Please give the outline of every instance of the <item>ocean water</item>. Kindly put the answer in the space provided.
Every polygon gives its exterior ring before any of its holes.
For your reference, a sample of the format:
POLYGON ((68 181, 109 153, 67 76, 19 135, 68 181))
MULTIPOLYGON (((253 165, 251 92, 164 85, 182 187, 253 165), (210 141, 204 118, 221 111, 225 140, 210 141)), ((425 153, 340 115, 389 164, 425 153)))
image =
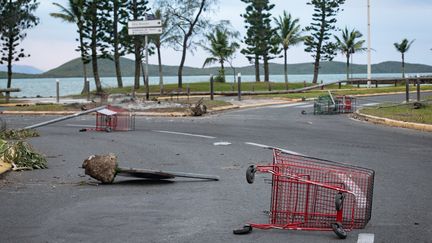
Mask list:
MULTIPOLYGON (((39 79, 12 79, 12 88, 20 88, 22 92, 11 93, 11 96, 16 97, 35 97, 39 96, 44 97, 54 97, 56 94, 56 78, 43 78, 39 79)), ((75 94, 79 94, 83 87, 83 78, 78 77, 76 78, 59 78, 60 86, 60 95, 63 96, 75 94)), ((319 82, 326 83, 339 80, 343 80, 346 78, 346 74, 321 74, 318 78, 319 82)), ((184 85, 190 83, 209 81, 209 76, 184 76, 183 81, 184 85)), ((304 81, 311 82, 313 75, 289 75, 289 82, 302 82, 304 81)), ((116 87, 117 82, 115 77, 105 77, 101 79, 103 89, 104 88, 109 87, 116 87)), ((388 73, 384 74, 372 74, 372 78, 400 78, 402 74, 396 73, 388 73)), ((177 83, 177 76, 164 76, 164 84, 170 84, 177 83)), ((284 82, 284 75, 271 75, 269 79, 273 82, 284 82)), ((132 77, 123 77, 123 84, 126 86, 132 85, 134 78, 132 77)), ((151 76, 149 79, 151 86, 159 83, 159 76, 151 76)), ((252 75, 245 75, 241 77, 243 82, 254 81, 255 77, 252 75)), ((6 79, 0 79, 0 88, 5 88, 7 83, 6 79)), ((353 78, 366 78, 368 74, 354 74, 353 78)), ((94 79, 89 79, 90 83, 91 89, 95 89, 94 79)), ((234 76, 226 76, 227 82, 233 82, 234 76)), ((421 74, 407 74, 407 76, 426 75, 432 75, 430 74, 423 73, 421 74)))

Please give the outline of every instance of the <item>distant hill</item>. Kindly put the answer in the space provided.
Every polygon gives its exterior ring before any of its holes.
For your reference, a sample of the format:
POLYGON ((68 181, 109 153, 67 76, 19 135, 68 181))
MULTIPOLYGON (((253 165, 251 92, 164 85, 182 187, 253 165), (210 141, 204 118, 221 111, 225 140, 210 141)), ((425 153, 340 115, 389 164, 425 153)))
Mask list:
MULTIPOLYGON (((17 73, 28 74, 39 74, 43 73, 43 71, 32 66, 24 65, 13 65, 13 72, 17 73)), ((7 70, 7 66, 5 65, 0 65, 0 72, 6 72, 7 70)))
MULTIPOLYGON (((78 77, 82 77, 82 64, 79 57, 66 63, 58 67, 38 75, 19 75, 13 77, 17 78, 51 78, 78 77)), ((344 74, 346 71, 346 63, 340 62, 321 62, 320 74, 344 74)), ((372 65, 372 73, 400 73, 401 67, 401 62, 385 62, 372 65)), ((99 65, 99 72, 101 77, 115 77, 115 73, 114 62, 108 59, 100 59, 98 63, 99 65)), ((300 63, 298 64, 288 64, 289 74, 313 74, 313 63, 300 63)), ((187 76, 217 74, 218 72, 218 67, 204 68, 184 67, 183 75, 187 76)), ((406 73, 432 73, 432 66, 420 64, 413 64, 405 63, 406 73)), ((134 76, 134 61, 127 58, 121 58, 122 76, 134 76)), ((284 64, 270 63, 270 73, 273 75, 281 75, 284 71, 284 64)), ((176 76, 178 71, 178 66, 173 66, 163 65, 163 71, 165 76, 176 76)), ((235 71, 247 75, 254 75, 254 66, 246 66, 244 67, 237 67, 235 71)), ((367 73, 367 65, 352 64, 352 69, 353 73, 367 73)), ((149 65, 149 72, 151 76, 158 76, 158 65, 149 65)), ((88 77, 92 77, 91 65, 87 64, 88 77)), ((226 69, 226 75, 232 75, 232 70, 229 66, 226 69)), ((261 74, 263 74, 263 69, 261 65, 261 74)), ((0 71, 0 78, 4 75, 0 71)))

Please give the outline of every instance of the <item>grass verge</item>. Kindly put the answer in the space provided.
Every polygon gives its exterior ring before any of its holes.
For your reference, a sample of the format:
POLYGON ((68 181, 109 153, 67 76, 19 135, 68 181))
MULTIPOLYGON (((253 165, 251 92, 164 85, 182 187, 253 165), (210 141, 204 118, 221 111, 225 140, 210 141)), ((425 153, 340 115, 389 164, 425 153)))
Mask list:
POLYGON ((369 107, 361 109, 361 113, 369 115, 397 120, 401 121, 419 123, 428 124, 432 124, 432 100, 425 101, 427 102, 422 102, 423 106, 421 108, 415 109, 413 103, 396 105, 394 104, 382 104, 378 106, 369 107))

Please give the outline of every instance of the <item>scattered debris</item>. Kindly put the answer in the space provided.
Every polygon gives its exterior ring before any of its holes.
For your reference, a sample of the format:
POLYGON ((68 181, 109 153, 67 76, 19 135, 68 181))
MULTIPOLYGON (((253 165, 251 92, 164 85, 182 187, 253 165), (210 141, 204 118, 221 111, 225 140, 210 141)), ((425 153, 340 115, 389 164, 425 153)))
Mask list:
POLYGON ((419 102, 414 102, 413 105, 413 109, 420 109, 425 107, 425 105, 423 103, 419 102))
POLYGON ((195 104, 190 106, 190 109, 193 116, 201 116, 206 113, 207 113, 207 108, 203 103, 203 98, 202 98, 195 104))
POLYGON ((47 162, 44 156, 34 151, 30 144, 24 141, 8 142, 4 140, 0 140, 0 161, 7 163, 12 165, 12 170, 22 170, 43 169, 47 168, 47 162))
POLYGON ((32 129, 20 130, 15 130, 11 129, 13 130, 5 130, 1 132, 0 133, 0 139, 14 140, 25 139, 23 138, 34 137, 38 137, 40 136, 38 132, 32 129))
POLYGON ((83 161, 82 167, 85 169, 85 173, 93 178, 102 182, 106 184, 113 183, 115 177, 118 175, 157 180, 161 180, 172 179, 176 177, 193 178, 198 179, 215 180, 219 180, 218 176, 198 174, 187 173, 179 172, 169 172, 150 170, 145 169, 125 168, 119 167, 117 161, 117 156, 111 153, 106 155, 92 155, 83 161))

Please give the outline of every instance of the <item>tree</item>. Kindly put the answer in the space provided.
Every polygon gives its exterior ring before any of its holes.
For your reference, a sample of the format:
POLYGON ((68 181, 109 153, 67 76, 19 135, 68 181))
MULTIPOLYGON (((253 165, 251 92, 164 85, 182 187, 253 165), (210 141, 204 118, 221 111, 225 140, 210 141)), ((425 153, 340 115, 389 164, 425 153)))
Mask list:
MULTIPOLYGON (((20 42, 27 37, 26 30, 33 28, 39 23, 39 18, 33 14, 40 4, 35 0, 22 0, 18 1, 6 0, 0 0, 1 9, 0 14, 1 23, 0 36, 0 47, 1 45, 0 53, 0 64, 7 63, 7 88, 11 88, 12 82, 12 64, 21 60, 23 58, 31 56, 24 53, 24 49, 19 49, 20 42)), ((6 92, 6 102, 9 102, 10 92, 6 92)))
MULTIPOLYGON (((140 86, 139 79, 140 81, 140 76, 142 64, 143 52, 144 45, 143 44, 144 40, 143 36, 139 36, 135 35, 136 36, 130 36, 125 40, 127 43, 127 48, 129 53, 133 53, 135 57, 135 65, 134 86, 134 90, 138 90, 140 86)), ((146 17, 149 10, 148 5, 148 0, 128 0, 127 5, 128 6, 127 11, 128 16, 129 20, 142 20, 146 17)))
POLYGON ((244 21, 246 25, 246 35, 243 42, 248 46, 240 51, 244 56, 245 54, 249 61, 254 60, 256 81, 260 82, 259 67, 259 60, 262 58, 264 66, 264 80, 269 82, 269 68, 268 61, 273 58, 279 53, 276 29, 271 27, 270 11, 274 8, 275 4, 270 4, 268 0, 240 0, 248 5, 246 8, 246 13, 241 15, 245 19, 244 21))
POLYGON ((394 43, 395 48, 401 53, 402 65, 402 78, 405 78, 405 54, 409 49, 411 45, 415 40, 409 41, 406 38, 402 40, 401 43, 394 43))
POLYGON ((119 28, 119 25, 122 24, 126 25, 128 15, 126 11, 127 6, 127 0, 114 0, 110 1, 103 1, 101 8, 105 16, 109 16, 105 18, 104 29, 105 35, 104 39, 106 43, 110 46, 110 56, 113 56, 115 67, 117 82, 117 86, 122 89, 123 83, 121 71, 120 61, 120 57, 124 55, 126 51, 124 46, 120 43, 124 42, 125 37, 124 36, 126 33, 119 28))
POLYGON ((86 64, 89 63, 89 53, 84 42, 84 11, 85 13, 84 6, 84 0, 69 0, 67 7, 61 5, 57 3, 52 3, 60 9, 60 12, 54 13, 50 13, 50 16, 63 20, 64 22, 76 24, 77 30, 79 36, 78 40, 79 44, 77 51, 79 51, 81 56, 82 66, 83 70, 84 82, 83 88, 81 92, 82 93, 89 91, 86 86, 87 76, 87 71, 86 64))
POLYGON ((278 40, 283 49, 284 55, 284 71, 285 85, 288 90, 288 78, 287 57, 287 52, 290 46, 293 46, 303 42, 304 38, 301 34, 301 28, 299 24, 299 19, 297 18, 293 19, 293 17, 285 11, 284 11, 282 16, 274 19, 276 23, 278 32, 277 31, 278 40))
POLYGON ((92 65, 94 81, 95 81, 96 91, 97 94, 102 94, 103 91, 98 68, 98 58, 111 58, 107 50, 108 47, 105 41, 106 30, 104 25, 107 21, 108 16, 103 13, 102 10, 104 1, 100 0, 91 0, 87 1, 84 1, 83 27, 84 27, 83 35, 84 37, 84 47, 90 49, 90 57, 92 65))
POLYGON ((340 10, 340 6, 344 4, 345 0, 311 0, 306 4, 314 6, 314 12, 312 16, 313 21, 310 26, 306 27, 305 30, 310 32, 310 35, 306 36, 305 41, 306 48, 305 51, 312 54, 314 61, 314 70, 313 83, 317 83, 320 64, 320 61, 332 60, 336 54, 337 45, 330 41, 331 31, 336 30, 335 24, 337 21, 335 17, 340 10))
POLYGON ((168 26, 172 26, 169 35, 169 42, 174 48, 174 49, 182 52, 181 60, 178 71, 178 87, 182 89, 182 83, 183 69, 186 59, 187 50, 192 51, 194 47, 199 43, 194 41, 194 37, 202 36, 211 25, 210 20, 203 16, 205 11, 210 11, 213 4, 217 3, 217 0, 190 0, 186 1, 182 0, 161 0, 160 5, 165 13, 170 17, 168 26))
POLYGON ((202 67, 218 62, 221 66, 219 73, 216 80, 221 82, 225 82, 225 74, 224 63, 228 61, 230 57, 234 55, 237 50, 240 46, 239 44, 234 41, 230 42, 230 38, 235 38, 240 34, 237 32, 233 32, 229 30, 221 25, 216 27, 212 32, 205 35, 209 45, 201 45, 204 50, 208 52, 211 56, 206 59, 202 67))
POLYGON ((160 35, 154 35, 150 36, 149 40, 155 47, 157 52, 158 58, 158 62, 159 80, 160 92, 162 95, 163 91, 163 72, 162 63, 161 48, 164 43, 168 42, 168 36, 171 31, 170 30, 168 26, 169 20, 169 16, 163 13, 161 9, 157 9, 154 13, 155 18, 157 19, 161 19, 162 21, 162 26, 164 30, 162 34, 160 35))
POLYGON ((354 29, 350 31, 349 31, 347 27, 346 26, 344 30, 342 30, 342 35, 340 39, 338 36, 334 36, 337 42, 337 49, 340 50, 343 55, 345 55, 346 59, 346 78, 348 81, 349 77, 350 59, 350 58, 355 52, 367 50, 362 46, 365 42, 365 40, 356 40, 363 36, 359 31, 354 29))

